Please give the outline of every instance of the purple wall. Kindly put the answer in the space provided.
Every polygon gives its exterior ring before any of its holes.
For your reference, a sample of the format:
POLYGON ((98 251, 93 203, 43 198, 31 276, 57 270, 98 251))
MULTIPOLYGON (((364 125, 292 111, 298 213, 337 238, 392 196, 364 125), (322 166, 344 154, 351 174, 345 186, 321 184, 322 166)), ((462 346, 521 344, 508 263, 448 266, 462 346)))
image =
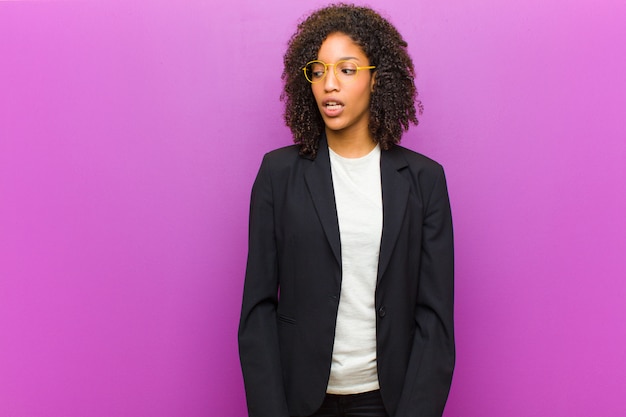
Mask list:
MULTIPOLYGON (((0 417, 98 417, 245 416, 245 405, 236 347, 236 332, 246 252, 248 196, 263 152, 291 142, 281 118, 280 75, 285 44, 300 16, 322 4, 278 0, 273 3, 237 0, 225 2, 190 1, 78 2, 0 2, 0 417)), ((626 263, 626 128, 623 122, 626 105, 626 2, 617 0, 436 1, 372 0, 374 7, 383 9, 407 38, 419 73, 417 81, 426 110, 421 125, 408 133, 403 143, 442 162, 446 167, 455 218, 457 255, 457 310, 458 363, 446 417, 626 416, 626 263)))

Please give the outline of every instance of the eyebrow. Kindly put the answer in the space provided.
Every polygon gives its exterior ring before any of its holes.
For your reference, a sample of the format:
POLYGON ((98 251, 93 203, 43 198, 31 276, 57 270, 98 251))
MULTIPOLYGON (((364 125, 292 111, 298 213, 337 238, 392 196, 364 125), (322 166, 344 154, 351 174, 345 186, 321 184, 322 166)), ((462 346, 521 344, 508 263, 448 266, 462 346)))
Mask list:
MULTIPOLYGON (((348 57, 343 57, 339 58, 336 62, 348 60, 355 60, 359 61, 359 58, 351 56, 346 56, 348 57)), ((319 60, 319 57, 318 58, 319 60)))

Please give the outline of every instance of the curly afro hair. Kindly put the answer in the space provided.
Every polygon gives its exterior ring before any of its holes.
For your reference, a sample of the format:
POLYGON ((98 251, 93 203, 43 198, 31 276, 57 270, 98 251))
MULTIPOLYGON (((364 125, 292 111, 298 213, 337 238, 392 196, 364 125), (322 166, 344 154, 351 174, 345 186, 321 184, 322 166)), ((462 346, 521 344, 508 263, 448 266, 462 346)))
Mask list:
POLYGON ((315 157, 319 140, 325 125, 316 104, 310 84, 303 75, 302 68, 307 62, 317 59, 317 55, 322 43, 332 33, 342 33, 351 37, 353 41, 361 47, 375 69, 376 75, 374 89, 371 95, 369 129, 374 139, 386 150, 399 142, 404 131, 408 130, 410 122, 417 125, 416 102, 421 115, 423 106, 418 99, 414 81, 415 73, 413 63, 407 51, 407 43, 393 25, 372 9, 343 3, 328 6, 314 12, 299 24, 296 31, 289 41, 287 50, 284 56, 284 69, 281 77, 285 86, 280 98, 285 102, 284 121, 292 131, 294 142, 300 145, 300 154, 315 157))

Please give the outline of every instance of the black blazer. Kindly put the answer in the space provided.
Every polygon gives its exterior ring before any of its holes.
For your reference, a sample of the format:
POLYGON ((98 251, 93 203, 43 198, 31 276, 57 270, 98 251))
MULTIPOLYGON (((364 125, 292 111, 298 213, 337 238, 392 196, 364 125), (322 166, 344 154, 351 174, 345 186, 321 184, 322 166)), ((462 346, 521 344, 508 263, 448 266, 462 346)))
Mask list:
MULTIPOLYGON (((341 282, 340 238, 327 143, 322 136, 317 157, 311 158, 300 156, 296 145, 279 149, 265 155, 252 190, 249 229, 249 249, 239 332, 239 348, 250 417, 310 416, 319 408, 324 398, 329 376, 341 282)), ((377 358, 379 383, 384 404, 390 417, 441 417, 448 396, 455 360, 453 325, 453 239, 451 214, 444 172, 439 164, 419 154, 399 146, 381 152, 381 171, 383 206, 383 225, 375 301, 377 316, 377 358)))

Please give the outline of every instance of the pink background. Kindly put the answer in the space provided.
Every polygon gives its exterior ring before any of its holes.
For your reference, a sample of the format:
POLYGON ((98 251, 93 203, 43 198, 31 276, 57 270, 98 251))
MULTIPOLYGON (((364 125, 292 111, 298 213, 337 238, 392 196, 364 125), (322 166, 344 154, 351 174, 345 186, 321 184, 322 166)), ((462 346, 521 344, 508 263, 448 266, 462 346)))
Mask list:
MULTIPOLYGON (((138 1, 0 2, 0 417, 97 417, 246 416, 244 395, 237 354, 236 335, 246 251, 247 217, 249 190, 264 152, 292 142, 281 118, 280 77, 284 47, 299 18, 324 2, 272 1, 138 1)), ((372 0, 369 4, 386 13, 406 37, 418 71, 417 83, 426 109, 420 126, 409 131, 402 143, 440 161, 446 167, 455 221, 457 257, 456 315, 459 360, 445 417, 626 416, 626 171, 626 52, 626 2, 618 0, 448 0, 372 0)))

